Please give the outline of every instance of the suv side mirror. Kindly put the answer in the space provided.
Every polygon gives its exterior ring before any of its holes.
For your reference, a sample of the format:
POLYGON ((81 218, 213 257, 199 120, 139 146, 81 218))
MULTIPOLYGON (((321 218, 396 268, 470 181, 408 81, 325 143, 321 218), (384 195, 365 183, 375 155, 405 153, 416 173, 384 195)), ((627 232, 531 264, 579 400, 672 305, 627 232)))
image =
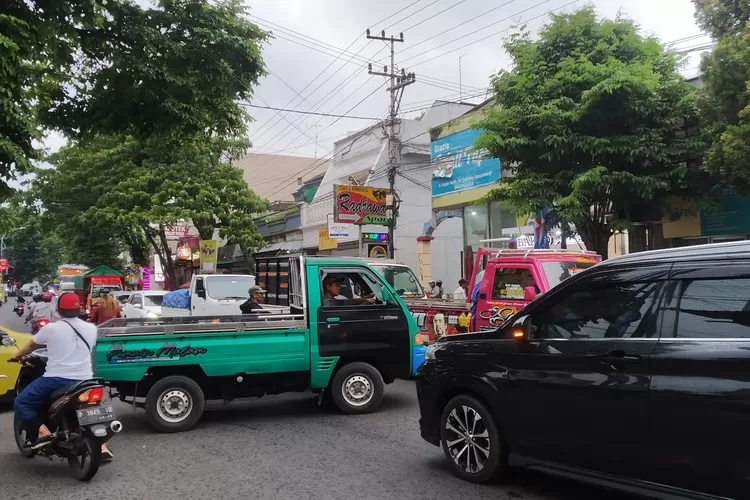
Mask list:
POLYGON ((513 323, 510 328, 512 339, 520 341, 526 341, 530 340, 531 336, 532 317, 528 315, 524 315, 516 319, 513 323))
POLYGON ((524 288, 524 301, 528 302, 533 301, 536 297, 536 290, 534 286, 529 286, 524 288))

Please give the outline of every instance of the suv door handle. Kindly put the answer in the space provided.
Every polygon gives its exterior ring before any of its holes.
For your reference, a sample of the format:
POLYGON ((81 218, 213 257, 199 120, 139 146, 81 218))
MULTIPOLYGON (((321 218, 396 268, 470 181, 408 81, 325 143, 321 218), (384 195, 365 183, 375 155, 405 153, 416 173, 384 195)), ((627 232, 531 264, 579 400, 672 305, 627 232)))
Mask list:
POLYGON ((325 321, 330 324, 336 324, 340 323, 340 318, 336 317, 330 317, 325 321))
POLYGON ((639 355, 628 353, 621 349, 616 349, 605 353, 607 354, 602 355, 602 361, 605 362, 630 361, 630 362, 641 361, 641 356, 639 355))

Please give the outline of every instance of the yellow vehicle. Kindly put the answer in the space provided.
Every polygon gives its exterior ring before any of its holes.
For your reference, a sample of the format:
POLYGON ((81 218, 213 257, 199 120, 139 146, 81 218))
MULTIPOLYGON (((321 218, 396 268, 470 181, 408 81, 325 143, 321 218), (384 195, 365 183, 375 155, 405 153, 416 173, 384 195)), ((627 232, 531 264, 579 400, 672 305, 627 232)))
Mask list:
POLYGON ((8 359, 14 355, 20 347, 26 344, 32 337, 32 335, 6 330, 0 328, 0 401, 9 401, 14 398, 17 381, 21 367, 19 363, 8 363, 8 359))

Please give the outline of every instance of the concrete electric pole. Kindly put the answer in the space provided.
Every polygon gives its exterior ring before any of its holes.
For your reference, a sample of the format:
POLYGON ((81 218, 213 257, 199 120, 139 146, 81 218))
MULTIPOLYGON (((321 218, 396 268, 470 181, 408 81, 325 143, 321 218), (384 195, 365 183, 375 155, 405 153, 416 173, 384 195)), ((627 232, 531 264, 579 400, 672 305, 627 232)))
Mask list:
POLYGON ((415 73, 406 73, 404 69, 397 73, 395 65, 395 42, 404 42, 403 32, 397 38, 393 36, 387 37, 384 30, 379 36, 371 36, 369 28, 366 33, 367 38, 373 40, 379 40, 390 43, 390 68, 384 65, 383 72, 372 71, 372 64, 369 64, 369 74, 383 76, 390 79, 390 84, 387 89, 390 93, 389 117, 387 122, 389 145, 389 158, 388 177, 391 194, 386 200, 388 223, 388 258, 394 258, 394 229, 397 212, 397 208, 394 189, 396 173, 398 168, 399 132, 397 132, 398 111, 405 87, 415 82, 415 73))

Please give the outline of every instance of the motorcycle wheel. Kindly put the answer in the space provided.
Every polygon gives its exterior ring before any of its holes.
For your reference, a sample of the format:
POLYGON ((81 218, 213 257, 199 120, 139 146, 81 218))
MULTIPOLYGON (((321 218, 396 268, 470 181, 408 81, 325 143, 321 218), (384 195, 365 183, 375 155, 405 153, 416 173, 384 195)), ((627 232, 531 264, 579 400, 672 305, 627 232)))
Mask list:
POLYGON ((36 455, 36 451, 32 450, 27 446, 26 441, 26 431, 22 429, 21 420, 16 416, 14 416, 14 435, 16 444, 19 451, 23 457, 28 458, 32 458, 36 455))
POLYGON ((68 457, 68 464, 73 471, 74 475, 77 480, 86 482, 92 479, 97 472, 101 463, 101 446, 98 439, 88 433, 81 436, 82 442, 79 448, 80 454, 68 457))

